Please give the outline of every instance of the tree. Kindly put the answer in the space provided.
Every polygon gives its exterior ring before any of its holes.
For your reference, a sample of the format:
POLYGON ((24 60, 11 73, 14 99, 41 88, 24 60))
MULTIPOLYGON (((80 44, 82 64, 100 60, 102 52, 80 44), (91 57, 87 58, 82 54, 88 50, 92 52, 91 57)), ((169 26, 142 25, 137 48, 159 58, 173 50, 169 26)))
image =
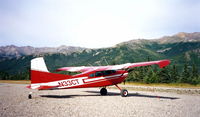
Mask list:
POLYGON ((171 82, 177 82, 179 78, 179 75, 178 70, 176 66, 177 65, 173 65, 171 72, 171 82))
POLYGON ((180 78, 181 82, 186 83, 191 83, 191 79, 189 69, 187 64, 185 64, 184 67, 182 74, 182 78, 181 79, 180 78))
POLYGON ((161 70, 158 74, 158 75, 160 79, 160 83, 170 83, 171 81, 171 77, 170 68, 169 67, 165 67, 162 69, 161 70))
POLYGON ((0 71, 0 80, 9 80, 9 74, 6 72, 0 71))
POLYGON ((200 75, 198 75, 198 70, 195 64, 193 64, 192 67, 192 78, 190 79, 192 79, 191 83, 194 84, 200 84, 200 75))
POLYGON ((198 77, 198 70, 196 65, 194 63, 192 66, 192 77, 198 77))

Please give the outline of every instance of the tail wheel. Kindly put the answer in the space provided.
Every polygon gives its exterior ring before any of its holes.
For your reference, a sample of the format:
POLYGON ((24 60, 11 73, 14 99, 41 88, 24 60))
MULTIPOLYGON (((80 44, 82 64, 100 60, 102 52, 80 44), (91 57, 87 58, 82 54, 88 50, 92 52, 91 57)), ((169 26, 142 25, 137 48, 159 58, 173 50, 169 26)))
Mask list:
POLYGON ((121 96, 123 97, 127 97, 128 95, 128 91, 126 89, 122 89, 121 92, 121 96))
POLYGON ((30 92, 28 96, 28 99, 32 99, 32 92, 30 92))
POLYGON ((107 95, 107 89, 105 88, 101 88, 100 93, 102 95, 107 95))

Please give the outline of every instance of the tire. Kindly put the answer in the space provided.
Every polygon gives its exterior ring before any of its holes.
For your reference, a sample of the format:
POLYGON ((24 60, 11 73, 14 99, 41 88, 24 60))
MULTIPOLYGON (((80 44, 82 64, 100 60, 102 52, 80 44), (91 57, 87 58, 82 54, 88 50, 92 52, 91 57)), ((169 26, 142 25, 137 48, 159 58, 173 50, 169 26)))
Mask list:
POLYGON ((101 88, 100 93, 102 95, 107 95, 107 89, 105 88, 101 88))
POLYGON ((126 89, 122 89, 121 92, 121 96, 123 97, 127 97, 128 95, 128 91, 126 89))
POLYGON ((28 99, 32 99, 32 95, 30 93, 28 96, 28 99))

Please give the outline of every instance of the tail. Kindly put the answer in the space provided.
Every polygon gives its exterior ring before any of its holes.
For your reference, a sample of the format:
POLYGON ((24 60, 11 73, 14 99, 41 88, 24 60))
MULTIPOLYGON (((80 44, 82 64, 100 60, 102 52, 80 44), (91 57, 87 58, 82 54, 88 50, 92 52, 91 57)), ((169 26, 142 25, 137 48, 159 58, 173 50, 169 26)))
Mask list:
MULTIPOLYGON (((47 68, 44 60, 43 57, 39 57, 39 58, 32 59, 31 62, 31 69, 30 71, 31 85, 26 87, 30 88, 35 89, 44 89, 44 85, 43 87, 41 84, 45 84, 45 87, 49 88, 51 87, 52 89, 52 86, 48 85, 51 84, 52 84, 52 82, 60 80, 62 80, 67 79, 72 77, 69 75, 58 74, 54 73, 50 73, 47 68), (37 88, 33 87, 33 86, 37 85, 37 88)), ((54 88, 55 86, 53 85, 54 88)))
POLYGON ((39 58, 32 59, 31 62, 31 70, 43 71, 44 72, 49 72, 44 61, 43 57, 39 57, 39 58))

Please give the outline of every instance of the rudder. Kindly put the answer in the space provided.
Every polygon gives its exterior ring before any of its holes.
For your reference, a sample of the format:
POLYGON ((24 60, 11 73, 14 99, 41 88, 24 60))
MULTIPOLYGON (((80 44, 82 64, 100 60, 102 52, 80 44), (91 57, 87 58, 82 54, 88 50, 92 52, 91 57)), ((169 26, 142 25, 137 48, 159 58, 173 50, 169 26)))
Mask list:
POLYGON ((44 61, 43 57, 37 57, 39 58, 32 59, 31 62, 31 70, 43 71, 44 72, 49 72, 44 61))

